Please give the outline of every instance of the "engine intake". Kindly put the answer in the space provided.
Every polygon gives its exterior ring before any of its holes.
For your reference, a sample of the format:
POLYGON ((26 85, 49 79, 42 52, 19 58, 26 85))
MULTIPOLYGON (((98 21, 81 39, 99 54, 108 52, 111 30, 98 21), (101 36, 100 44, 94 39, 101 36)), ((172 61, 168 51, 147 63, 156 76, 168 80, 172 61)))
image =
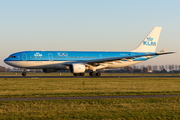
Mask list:
POLYGON ((72 66, 71 64, 69 68, 70 72, 75 73, 84 73, 86 68, 84 64, 72 64, 72 66))

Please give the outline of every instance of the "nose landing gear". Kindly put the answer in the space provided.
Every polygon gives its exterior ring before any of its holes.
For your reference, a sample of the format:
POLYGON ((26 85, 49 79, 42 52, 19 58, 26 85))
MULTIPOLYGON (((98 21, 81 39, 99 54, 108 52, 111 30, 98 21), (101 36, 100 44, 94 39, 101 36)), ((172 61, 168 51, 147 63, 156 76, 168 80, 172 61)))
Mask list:
POLYGON ((26 72, 24 68, 21 68, 22 74, 22 76, 26 76, 26 72))
POLYGON ((22 76, 26 76, 26 72, 22 72, 22 76))

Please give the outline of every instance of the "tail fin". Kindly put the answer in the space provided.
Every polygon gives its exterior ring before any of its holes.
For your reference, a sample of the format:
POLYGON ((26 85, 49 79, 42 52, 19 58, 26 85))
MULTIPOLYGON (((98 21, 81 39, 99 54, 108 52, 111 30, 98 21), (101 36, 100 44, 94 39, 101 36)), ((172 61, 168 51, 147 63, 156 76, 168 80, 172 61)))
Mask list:
POLYGON ((131 51, 132 52, 155 52, 158 42, 158 41, 162 27, 154 27, 153 29, 142 42, 135 50, 131 51))

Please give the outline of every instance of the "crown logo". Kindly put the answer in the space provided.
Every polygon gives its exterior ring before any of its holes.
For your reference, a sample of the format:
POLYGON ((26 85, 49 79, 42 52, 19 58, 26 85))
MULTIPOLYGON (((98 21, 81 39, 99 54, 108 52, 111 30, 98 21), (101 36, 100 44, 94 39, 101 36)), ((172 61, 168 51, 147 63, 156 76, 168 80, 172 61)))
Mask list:
POLYGON ((35 53, 37 54, 34 54, 34 56, 41 56, 43 55, 39 53, 35 53))
POLYGON ((147 38, 148 41, 152 41, 154 39, 150 37, 152 36, 148 37, 147 38))

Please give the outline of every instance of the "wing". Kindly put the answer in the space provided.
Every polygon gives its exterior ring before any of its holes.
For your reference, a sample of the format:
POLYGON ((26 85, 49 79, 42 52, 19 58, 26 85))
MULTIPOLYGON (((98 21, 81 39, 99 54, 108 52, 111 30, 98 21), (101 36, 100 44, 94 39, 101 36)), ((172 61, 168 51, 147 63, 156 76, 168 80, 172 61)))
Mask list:
POLYGON ((98 63, 96 64, 100 63, 113 62, 113 61, 117 62, 122 60, 133 61, 130 59, 133 59, 137 57, 152 56, 162 55, 167 54, 171 54, 175 52, 168 52, 164 53, 158 52, 160 53, 154 53, 144 54, 138 55, 128 56, 116 57, 101 59, 97 59, 85 61, 85 64, 91 64, 92 65, 98 63))

